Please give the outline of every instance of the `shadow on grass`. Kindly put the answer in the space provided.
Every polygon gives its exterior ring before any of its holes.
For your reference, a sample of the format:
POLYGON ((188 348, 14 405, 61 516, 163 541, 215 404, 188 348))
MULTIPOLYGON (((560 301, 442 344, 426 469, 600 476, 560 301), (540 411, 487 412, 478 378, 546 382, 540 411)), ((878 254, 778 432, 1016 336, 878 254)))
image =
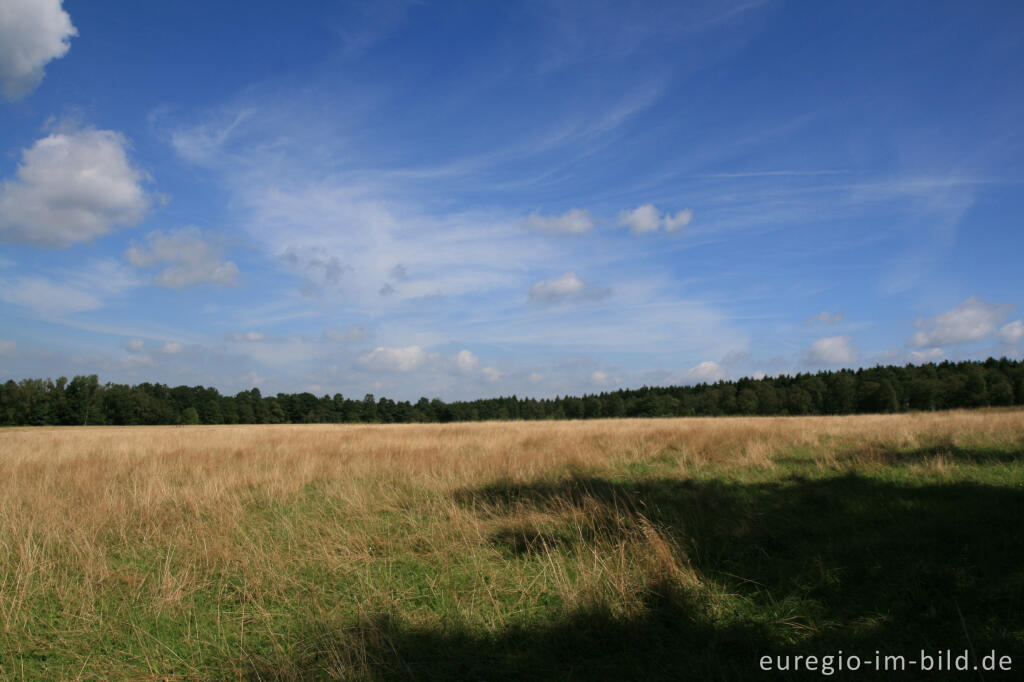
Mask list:
MULTIPOLYGON (((385 680, 404 679, 751 679, 766 675, 757 668, 760 655, 790 653, 825 655, 841 650, 870 658, 876 652, 915 655, 922 649, 976 650, 978 657, 992 649, 1013 656, 1017 669, 1024 665, 1024 488, 963 484, 909 486, 851 475, 813 480, 796 477, 772 483, 734 484, 656 479, 624 484, 599 478, 576 478, 553 484, 499 484, 456 492, 457 503, 498 520, 523 510, 547 512, 577 508, 594 517, 598 532, 606 517, 608 533, 622 528, 623 518, 639 515, 668 534, 677 546, 688 548, 688 560, 702 578, 732 596, 715 611, 685 589, 669 584, 651 584, 644 596, 645 608, 634 618, 618 619, 599 609, 573 613, 541 627, 509 630, 490 636, 460 628, 424 629, 384 616, 334 628, 324 625, 303 634, 289 661, 266 662, 253 674, 262 678, 327 678, 361 671, 356 677, 385 680)), ((511 544, 509 561, 529 560, 535 539, 503 538, 499 532, 490 542, 511 544)), ((917 673, 920 679, 944 679, 942 675, 917 673)), ((899 679, 918 679, 910 670, 899 679)))
POLYGON ((967 447, 951 445, 953 446, 937 446, 907 450, 897 450, 885 451, 881 453, 884 461, 893 464, 900 464, 926 462, 940 458, 946 459, 952 463, 963 464, 990 464, 1020 462, 1024 461, 1024 451, 993 447, 967 447))
POLYGON ((512 628, 493 636, 456 627, 442 630, 414 627, 384 615, 339 629, 321 625, 308 633, 297 656, 286 664, 274 663, 252 676, 262 679, 486 680, 690 679, 688 674, 696 670, 713 670, 767 634, 762 627, 742 626, 712 629, 692 615, 699 609, 687 602, 686 595, 666 585, 663 591, 654 585, 645 597, 646 609, 642 617, 619 620, 600 610, 579 612, 542 628, 512 628))
MULTIPOLYGON (((885 466, 897 466, 919 464, 928 464, 935 465, 944 462, 957 465, 982 465, 1024 463, 1024 450, 981 446, 969 447, 947 444, 908 449, 899 449, 886 446, 876 447, 861 447, 848 451, 840 451, 834 458, 840 462, 850 460, 857 462, 872 461, 885 466)), ((812 458, 794 456, 782 456, 774 459, 776 464, 791 465, 798 469, 812 470, 815 465, 812 458)))

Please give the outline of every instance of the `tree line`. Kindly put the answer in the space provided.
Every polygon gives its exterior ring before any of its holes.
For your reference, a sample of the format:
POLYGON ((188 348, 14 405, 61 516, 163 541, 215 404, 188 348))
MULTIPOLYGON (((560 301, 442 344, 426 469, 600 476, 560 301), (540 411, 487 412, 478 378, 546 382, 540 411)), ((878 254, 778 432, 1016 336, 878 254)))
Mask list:
POLYGON ((416 403, 366 395, 360 400, 338 394, 318 396, 308 392, 263 396, 258 388, 223 396, 216 388, 143 383, 133 386, 100 382, 96 374, 72 378, 9 380, 0 386, 0 425, 136 425, 321 423, 391 423, 692 416, 757 415, 823 415, 917 411, 994 406, 1024 405, 1024 361, 990 358, 984 361, 879 367, 735 380, 689 386, 654 386, 540 400, 513 396, 446 403, 438 399, 420 398, 416 403))

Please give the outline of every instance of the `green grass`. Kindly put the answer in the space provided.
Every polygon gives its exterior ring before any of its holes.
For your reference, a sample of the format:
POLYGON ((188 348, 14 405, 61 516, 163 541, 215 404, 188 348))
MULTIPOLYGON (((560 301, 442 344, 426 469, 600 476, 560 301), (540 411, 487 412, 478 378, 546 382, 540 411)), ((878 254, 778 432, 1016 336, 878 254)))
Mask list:
MULTIPOLYGON (((308 485, 293 495, 272 497, 254 489, 225 561, 207 561, 199 537, 190 546, 164 544, 146 533, 108 540, 108 577, 96 584, 70 560, 42 567, 60 574, 46 589, 26 585, 30 615, 0 627, 0 677, 7 679, 154 677, 253 679, 642 679, 744 680, 766 676, 756 666, 761 654, 914 653, 922 649, 994 650, 1013 656, 1017 675, 1024 666, 1024 456, 1019 439, 965 446, 880 451, 822 466, 814 448, 804 447, 774 456, 774 466, 694 465, 677 450, 620 459, 608 467, 557 473, 530 482, 494 480, 444 493, 414 488, 382 496, 380 508, 355 516, 329 481, 308 485), (165 577, 189 584, 178 600, 167 600, 165 577)), ((176 523, 188 522, 188 510, 177 510, 176 523)))

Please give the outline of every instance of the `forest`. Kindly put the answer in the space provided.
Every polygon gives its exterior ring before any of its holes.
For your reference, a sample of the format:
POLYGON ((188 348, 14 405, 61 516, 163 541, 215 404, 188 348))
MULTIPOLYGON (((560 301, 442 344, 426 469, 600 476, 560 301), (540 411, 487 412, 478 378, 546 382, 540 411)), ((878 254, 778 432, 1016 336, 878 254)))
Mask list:
POLYGON ((100 383, 97 374, 71 378, 9 380, 0 386, 0 426, 330 423, 417 423, 471 421, 751 415, 824 415, 920 411, 997 406, 1024 405, 1024 361, 992 357, 984 361, 969 361, 805 373, 757 379, 749 378, 688 386, 649 386, 584 395, 538 399, 513 396, 450 402, 422 397, 415 403, 368 395, 356 400, 339 394, 318 396, 308 392, 263 396, 258 388, 224 396, 214 387, 100 383))

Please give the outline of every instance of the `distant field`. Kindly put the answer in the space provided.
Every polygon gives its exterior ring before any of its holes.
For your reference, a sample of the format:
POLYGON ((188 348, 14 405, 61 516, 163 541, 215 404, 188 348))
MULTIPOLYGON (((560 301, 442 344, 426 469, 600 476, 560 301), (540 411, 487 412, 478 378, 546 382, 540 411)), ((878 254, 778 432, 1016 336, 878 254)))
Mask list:
POLYGON ((1011 679, 1024 668, 1024 411, 965 411, 885 416, 509 422, 438 425, 17 428, 0 430, 0 678, 485 679, 780 679, 758 670, 761 655, 855 653, 868 657, 942 649, 1011 655, 1015 671, 984 679, 1011 679))

